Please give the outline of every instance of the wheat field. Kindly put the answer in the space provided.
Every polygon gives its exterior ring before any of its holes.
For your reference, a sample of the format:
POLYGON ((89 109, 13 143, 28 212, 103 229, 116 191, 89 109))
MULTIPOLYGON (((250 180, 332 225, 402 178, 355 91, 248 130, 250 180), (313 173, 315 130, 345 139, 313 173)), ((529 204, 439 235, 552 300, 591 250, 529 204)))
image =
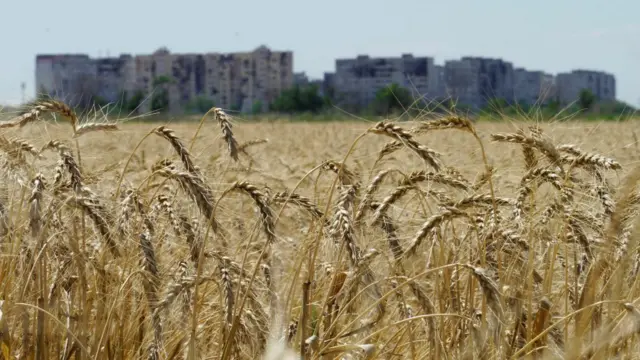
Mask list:
POLYGON ((1 124, 0 155, 4 177, 0 187, 1 245, 0 272, 0 342, 4 359, 264 359, 638 359, 640 268, 636 226, 640 194, 639 147, 633 122, 535 122, 511 121, 475 124, 459 116, 434 116, 409 122, 258 123, 242 121, 214 108, 199 122, 160 123, 88 122, 61 102, 42 101, 23 114, 1 124), (56 122, 43 121, 49 112, 56 114, 56 122))

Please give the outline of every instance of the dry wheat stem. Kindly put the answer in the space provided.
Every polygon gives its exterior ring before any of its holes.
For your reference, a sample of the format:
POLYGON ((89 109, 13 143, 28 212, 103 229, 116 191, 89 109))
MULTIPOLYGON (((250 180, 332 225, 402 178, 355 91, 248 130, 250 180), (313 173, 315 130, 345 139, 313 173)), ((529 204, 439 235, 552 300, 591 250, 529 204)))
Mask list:
POLYGON ((232 130, 232 126, 229 120, 228 116, 223 110, 219 108, 215 108, 214 113, 215 117, 218 122, 222 132, 225 140, 227 144, 229 154, 233 160, 238 161, 238 146, 237 142, 234 137, 232 130))

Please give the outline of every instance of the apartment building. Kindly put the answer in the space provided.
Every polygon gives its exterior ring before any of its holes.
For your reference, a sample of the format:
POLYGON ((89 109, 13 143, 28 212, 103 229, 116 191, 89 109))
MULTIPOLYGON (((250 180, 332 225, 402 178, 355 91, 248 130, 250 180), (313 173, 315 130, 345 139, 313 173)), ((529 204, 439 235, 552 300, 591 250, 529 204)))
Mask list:
MULTIPOLYGON (((258 103, 265 109, 276 99, 283 90, 293 85, 293 54, 289 51, 272 51, 263 45, 252 51, 228 54, 214 53, 198 54, 194 53, 174 54, 164 47, 151 54, 134 56, 122 55, 117 58, 106 58, 92 59, 85 55, 39 55, 36 60, 36 83, 39 90, 60 97, 76 97, 82 94, 93 94, 110 101, 117 101, 124 91, 129 95, 138 90, 149 96, 157 91, 165 90, 168 95, 169 109, 178 111, 199 97, 211 100, 216 106, 243 111, 249 111, 258 103)), ((151 110, 151 102, 148 98, 140 109, 145 112, 151 110)))
POLYGON ((45 95, 47 94, 63 98, 67 101, 73 103, 77 103, 89 98, 90 96, 97 87, 97 82, 95 78, 96 70, 96 64, 85 54, 45 54, 36 56, 36 73, 35 75, 37 95, 45 95))
POLYGON ((556 98, 557 96, 554 75, 539 71, 530 71, 523 68, 518 68, 514 70, 514 100, 520 104, 533 105, 543 105, 556 98))
POLYGON ((294 85, 299 86, 305 86, 309 84, 310 83, 310 79, 309 78, 305 72, 297 72, 293 74, 293 81, 294 85))
POLYGON ((481 100, 479 93, 479 81, 477 72, 470 61, 462 60, 451 60, 445 62, 444 68, 445 90, 447 96, 455 102, 461 104, 465 104, 471 106, 480 106, 481 100))
POLYGON ((513 64, 499 59, 475 57, 463 57, 458 60, 446 61, 444 68, 446 88, 447 95, 455 101, 476 108, 481 108, 487 105, 491 99, 499 98, 508 101, 513 100, 514 86, 514 71, 513 64))
POLYGON ((293 53, 288 51, 280 52, 273 51, 262 45, 251 52, 225 54, 219 53, 191 54, 172 54, 166 49, 161 49, 150 55, 136 56, 136 82, 138 87, 148 94, 164 87, 169 93, 169 108, 177 110, 182 108, 195 98, 202 97, 212 100, 215 105, 227 109, 233 109, 245 112, 251 111, 254 105, 259 103, 265 111, 284 89, 293 86, 293 53), (159 84, 158 79, 169 79, 169 83, 159 84))
POLYGON ((580 92, 584 89, 590 90, 600 101, 612 101, 616 99, 616 81, 614 75, 604 72, 578 69, 567 73, 561 73, 556 76, 556 81, 558 100, 563 104, 568 104, 579 100, 580 92))
POLYGON ((36 88, 38 92, 53 95, 73 104, 87 105, 98 98, 114 103, 123 100, 123 94, 131 95, 140 90, 147 97, 140 110, 144 112, 151 111, 151 96, 159 91, 167 91, 169 110, 181 111, 195 100, 206 99, 220 107, 246 112, 254 110, 258 103, 265 110, 286 89, 295 85, 317 84, 322 95, 330 96, 338 106, 366 107, 373 101, 377 91, 395 83, 411 91, 415 99, 423 98, 426 102, 450 98, 463 105, 478 109, 486 106, 489 100, 496 98, 528 105, 543 104, 553 99, 565 104, 577 101, 582 89, 590 89, 599 100, 616 100, 616 82, 613 75, 600 71, 577 70, 555 76, 539 71, 531 71, 521 68, 514 69, 513 64, 502 59, 470 57, 447 61, 442 65, 435 65, 432 57, 415 57, 411 54, 404 54, 399 57, 371 57, 362 55, 349 59, 336 59, 334 72, 325 73, 323 80, 312 80, 303 72, 293 74, 293 54, 289 51, 272 51, 264 45, 251 51, 235 53, 190 53, 174 54, 164 47, 151 54, 134 56, 126 54, 115 57, 93 59, 85 54, 54 54, 38 55, 36 59, 36 88))
POLYGON ((411 91, 416 99, 423 97, 430 99, 439 96, 437 92, 439 79, 433 58, 429 57, 415 57, 411 54, 404 54, 400 57, 378 58, 371 58, 365 55, 360 55, 353 59, 340 59, 336 60, 335 74, 325 74, 325 79, 330 79, 332 89, 341 103, 362 107, 366 106, 373 101, 378 91, 394 83, 411 91))
POLYGON ((94 60, 96 75, 95 79, 97 88, 94 93, 103 100, 112 103, 123 101, 123 97, 135 92, 136 88, 135 77, 135 62, 133 57, 128 54, 124 54, 117 57, 113 57, 99 58, 94 60))

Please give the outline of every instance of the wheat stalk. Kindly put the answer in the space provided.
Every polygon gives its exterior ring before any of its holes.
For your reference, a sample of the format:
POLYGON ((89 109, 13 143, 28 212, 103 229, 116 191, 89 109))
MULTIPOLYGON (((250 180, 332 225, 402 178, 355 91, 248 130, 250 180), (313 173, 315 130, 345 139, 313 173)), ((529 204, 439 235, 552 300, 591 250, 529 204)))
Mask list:
POLYGON ((232 130, 232 126, 229 120, 228 116, 223 110, 219 108, 214 108, 215 119, 217 120, 222 132, 224 138, 227 144, 229 154, 234 161, 238 161, 238 147, 237 142, 234 137, 232 130))
POLYGON ((377 134, 384 135, 394 138, 405 146, 412 150, 419 156, 429 165, 434 168, 435 171, 439 171, 441 166, 438 153, 422 145, 415 141, 409 132, 394 124, 384 122, 380 122, 368 130, 369 132, 377 134))

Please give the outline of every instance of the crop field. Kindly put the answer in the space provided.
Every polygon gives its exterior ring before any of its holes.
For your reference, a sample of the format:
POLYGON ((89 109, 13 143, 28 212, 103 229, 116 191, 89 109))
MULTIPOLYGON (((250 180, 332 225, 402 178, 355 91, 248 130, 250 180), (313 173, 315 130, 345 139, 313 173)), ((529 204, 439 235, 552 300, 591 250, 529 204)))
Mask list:
POLYGON ((460 116, 436 116, 409 122, 331 122, 327 123, 247 122, 213 109, 202 122, 132 123, 88 122, 61 103, 45 100, 18 117, 0 123, 0 159, 3 176, 0 188, 0 345, 4 359, 390 359, 638 359, 640 323, 640 260, 636 227, 640 202, 640 152, 634 122, 471 122, 460 116))

